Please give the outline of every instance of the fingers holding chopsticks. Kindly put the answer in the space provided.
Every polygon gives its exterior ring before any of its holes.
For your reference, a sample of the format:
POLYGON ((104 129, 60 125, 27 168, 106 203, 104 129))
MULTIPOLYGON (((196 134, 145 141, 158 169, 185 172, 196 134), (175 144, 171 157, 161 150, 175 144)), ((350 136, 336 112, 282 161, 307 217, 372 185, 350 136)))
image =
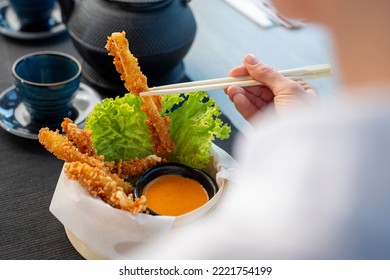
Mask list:
POLYGON ((307 66, 291 69, 276 71, 262 63, 252 56, 248 55, 245 59, 244 66, 231 70, 235 77, 230 77, 197 81, 160 86, 151 88, 145 92, 141 92, 139 96, 147 96, 171 94, 188 93, 200 91, 207 91, 221 89, 225 89, 232 85, 236 85, 242 87, 258 86, 262 83, 259 81, 264 81, 266 86, 270 88, 274 86, 285 76, 284 82, 288 82, 289 80, 308 79, 326 77, 331 75, 331 67, 327 64, 307 66), (251 71, 251 75, 242 75, 245 74, 249 74, 251 71), (251 77, 252 74, 255 77, 251 77))
MULTIPOLYGON (((242 87, 236 85, 232 85, 225 89, 225 93, 229 96, 230 100, 233 102, 237 110, 244 118, 248 120, 261 111, 268 107, 269 103, 273 102, 274 95, 272 91, 267 87, 262 85, 242 87)), ((233 68, 229 71, 229 76, 233 77, 246 76, 250 75, 246 66, 244 65, 233 68)))
POLYGON ((225 90, 230 99, 234 104, 237 110, 244 118, 248 120, 261 111, 268 107, 269 103, 272 102, 274 96, 272 92, 267 88, 263 86, 256 86, 243 88, 238 86, 231 86, 225 90))
POLYGON ((228 87, 225 91, 234 104, 238 111, 248 120, 265 109, 269 105, 273 105, 277 113, 282 115, 303 105, 309 103, 317 99, 315 92, 311 86, 302 80, 298 81, 293 81, 259 60, 254 55, 247 55, 244 59, 244 65, 232 69, 229 73, 232 76, 240 76, 249 75, 262 85, 248 87, 232 86, 228 87))
POLYGON ((278 89, 282 84, 289 83, 295 83, 292 80, 282 75, 281 73, 257 59, 254 55, 249 54, 244 57, 244 65, 248 73, 251 77, 259 82, 263 85, 271 89, 275 95, 279 94, 278 89))

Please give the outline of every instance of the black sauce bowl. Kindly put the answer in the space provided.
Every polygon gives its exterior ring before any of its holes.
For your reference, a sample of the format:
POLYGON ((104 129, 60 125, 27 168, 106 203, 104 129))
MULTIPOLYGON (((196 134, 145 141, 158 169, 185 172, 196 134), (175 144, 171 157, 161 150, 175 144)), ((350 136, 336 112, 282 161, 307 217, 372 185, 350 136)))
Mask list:
MULTIPOLYGON (((206 173, 202 171, 182 164, 176 163, 165 163, 153 167, 147 170, 138 180, 135 184, 134 193, 135 197, 137 198, 141 197, 144 189, 150 182, 157 178, 161 176, 168 175, 178 175, 195 180, 201 184, 208 194, 209 200, 216 194, 218 190, 218 186, 213 178, 206 173)), ((151 215, 160 215, 149 208, 147 209, 151 215)))

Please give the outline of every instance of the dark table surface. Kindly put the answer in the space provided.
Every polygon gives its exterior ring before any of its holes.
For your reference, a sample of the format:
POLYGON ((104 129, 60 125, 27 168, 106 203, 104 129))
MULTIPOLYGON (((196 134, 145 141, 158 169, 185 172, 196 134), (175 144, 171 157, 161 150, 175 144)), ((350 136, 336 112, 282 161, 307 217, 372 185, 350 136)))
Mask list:
MULTIPOLYGON (((62 225, 49 211, 49 206, 63 163, 48 152, 36 141, 18 137, 0 128, 0 192, 2 197, 0 205, 0 259, 83 259, 70 243, 62 225)), ((268 30, 260 28, 221 0, 215 1, 198 0, 191 3, 198 25, 198 33, 193 46, 185 59, 188 78, 195 80, 225 76, 230 68, 241 63, 244 54, 250 52, 255 53, 277 67, 291 67, 328 62, 329 56, 324 49, 324 39, 318 30, 308 28, 293 34, 279 27, 268 30), (302 41, 311 51, 308 56, 302 49, 302 41), (289 48, 284 44, 287 40, 293 42, 289 48), (243 28, 247 30, 245 34, 239 31, 243 28), (263 47, 259 46, 259 40, 263 43, 263 47), (266 51, 271 48, 274 54, 266 51), (290 48, 295 48, 298 52, 294 52, 290 48), (244 37, 239 39, 237 33, 244 37), (214 20, 209 21, 213 15, 214 20)), ((37 41, 17 40, 0 36, 0 91, 4 91, 13 84, 11 73, 12 63, 19 57, 30 52, 44 50, 55 50, 71 54, 81 59, 66 33, 58 37, 37 41)), ((231 140, 215 143, 230 154, 233 142, 238 133, 236 128, 245 122, 234 109, 221 91, 210 93, 217 101, 223 112, 225 121, 231 124, 233 130, 231 140)), ((326 89, 331 81, 327 81, 318 84, 326 89)))

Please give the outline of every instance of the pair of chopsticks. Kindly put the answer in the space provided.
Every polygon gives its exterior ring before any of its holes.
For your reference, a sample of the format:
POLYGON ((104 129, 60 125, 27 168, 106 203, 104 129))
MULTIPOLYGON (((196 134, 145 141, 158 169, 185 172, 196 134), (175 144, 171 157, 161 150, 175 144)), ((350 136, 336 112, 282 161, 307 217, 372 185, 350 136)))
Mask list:
MULTIPOLYGON (((244 87, 257 85, 261 85, 258 81, 254 80, 249 76, 241 76, 239 77, 233 77, 214 79, 199 81, 173 84, 150 88, 150 90, 146 92, 141 92, 139 96, 148 96, 172 94, 183 93, 188 93, 192 92, 214 90, 227 88, 232 85, 244 87)), ((306 79, 310 79, 326 77, 332 75, 331 65, 327 64, 323 64, 319 65, 315 65, 279 71, 282 75, 293 80, 306 79)))

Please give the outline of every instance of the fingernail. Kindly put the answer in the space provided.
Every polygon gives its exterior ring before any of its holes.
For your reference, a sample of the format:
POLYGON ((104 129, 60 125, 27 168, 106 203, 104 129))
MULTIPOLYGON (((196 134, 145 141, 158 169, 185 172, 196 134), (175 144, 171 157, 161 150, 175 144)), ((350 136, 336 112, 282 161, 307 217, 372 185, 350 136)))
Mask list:
POLYGON ((245 59, 246 63, 250 64, 251 65, 255 65, 259 63, 260 61, 252 54, 248 54, 245 59))

